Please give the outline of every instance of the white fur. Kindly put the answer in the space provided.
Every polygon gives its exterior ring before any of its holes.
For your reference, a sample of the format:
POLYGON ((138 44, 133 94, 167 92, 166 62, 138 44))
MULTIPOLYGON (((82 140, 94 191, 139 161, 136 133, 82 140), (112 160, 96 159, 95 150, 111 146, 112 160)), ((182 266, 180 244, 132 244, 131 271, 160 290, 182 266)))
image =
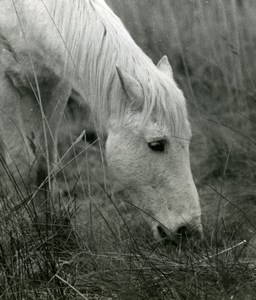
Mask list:
POLYGON ((29 49, 42 47, 57 57, 63 64, 63 77, 67 78, 89 104, 99 127, 108 133, 106 153, 109 166, 113 174, 128 191, 134 200, 168 229, 175 232, 178 227, 186 224, 200 228, 200 218, 201 212, 197 193, 190 170, 189 153, 189 141, 191 137, 186 108, 183 94, 174 81, 171 68, 166 57, 161 61, 158 69, 135 43, 119 19, 109 8, 103 0, 13 0, 14 7, 11 0, 0 0, 0 27, 15 49, 29 49), (163 138, 167 140, 166 151, 162 153, 155 153, 148 147, 148 143, 163 138), (143 99, 135 93, 139 86, 132 86, 136 83, 140 85, 143 91, 143 99), (137 103, 141 100, 143 105, 133 105, 133 99, 137 103), (116 69, 117 65, 121 72, 118 77, 116 69), (131 99, 127 99, 127 95, 133 95, 131 99))
POLYGON ((14 0, 15 9, 10 7, 10 0, 0 0, 1 8, 9 8, 0 10, 0 27, 3 34, 7 36, 13 48, 44 48, 60 57, 65 65, 65 72, 76 85, 78 79, 80 90, 84 91, 84 96, 89 103, 99 123, 105 126, 109 116, 114 111, 118 112, 120 118, 126 114, 127 103, 120 101, 121 95, 121 88, 116 70, 116 66, 139 81, 143 88, 145 97, 145 102, 141 116, 145 121, 151 114, 154 108, 160 120, 168 121, 170 126, 179 133, 179 126, 186 113, 185 102, 181 92, 177 87, 174 80, 170 80, 164 73, 160 71, 135 43, 119 19, 107 6, 103 0, 80 0, 75 1, 65 0, 61 1, 47 0, 14 0), (171 101, 167 100, 167 95, 171 93, 171 101), (17 21, 15 8, 18 12, 19 18, 17 21))

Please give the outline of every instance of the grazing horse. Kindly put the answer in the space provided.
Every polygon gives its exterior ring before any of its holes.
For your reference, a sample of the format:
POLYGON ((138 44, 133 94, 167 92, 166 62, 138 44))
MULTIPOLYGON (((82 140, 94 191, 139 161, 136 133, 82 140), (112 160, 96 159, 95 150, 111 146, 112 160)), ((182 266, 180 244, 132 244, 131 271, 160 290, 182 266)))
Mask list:
POLYGON ((118 183, 130 196, 134 204, 146 211, 147 215, 151 215, 150 222, 157 238, 168 237, 175 241, 179 237, 201 237, 202 233, 200 203, 191 172, 189 154, 189 143, 191 139, 191 132, 183 93, 176 85, 171 67, 165 55, 156 66, 136 44, 127 31, 120 20, 111 10, 103 0, 12 0, 0 0, 0 26, 2 33, 6 36, 17 53, 27 51, 28 56, 35 51, 49 53, 51 58, 55 61, 59 76, 81 95, 89 105, 100 132, 106 133, 106 160, 111 173, 118 183))

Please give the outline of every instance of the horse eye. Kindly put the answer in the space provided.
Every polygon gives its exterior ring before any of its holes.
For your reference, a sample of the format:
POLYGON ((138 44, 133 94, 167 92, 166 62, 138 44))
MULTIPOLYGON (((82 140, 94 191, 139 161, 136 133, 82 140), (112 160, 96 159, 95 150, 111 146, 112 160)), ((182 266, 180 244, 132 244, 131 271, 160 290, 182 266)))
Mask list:
POLYGON ((157 152, 164 152, 165 148, 166 142, 165 140, 158 140, 160 141, 156 141, 148 143, 149 148, 154 151, 157 152))

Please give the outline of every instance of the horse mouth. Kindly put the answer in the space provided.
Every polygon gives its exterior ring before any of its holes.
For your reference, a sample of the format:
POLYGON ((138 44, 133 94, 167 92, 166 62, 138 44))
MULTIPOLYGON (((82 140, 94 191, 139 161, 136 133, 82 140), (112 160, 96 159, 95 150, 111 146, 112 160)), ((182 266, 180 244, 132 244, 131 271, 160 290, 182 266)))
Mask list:
POLYGON ((183 225, 179 227, 175 233, 172 232, 165 227, 159 224, 156 228, 159 237, 161 242, 165 245, 170 245, 175 247, 179 247, 183 248, 189 245, 198 245, 202 243, 204 239, 203 234, 202 226, 201 225, 196 228, 191 228, 187 225, 183 225))

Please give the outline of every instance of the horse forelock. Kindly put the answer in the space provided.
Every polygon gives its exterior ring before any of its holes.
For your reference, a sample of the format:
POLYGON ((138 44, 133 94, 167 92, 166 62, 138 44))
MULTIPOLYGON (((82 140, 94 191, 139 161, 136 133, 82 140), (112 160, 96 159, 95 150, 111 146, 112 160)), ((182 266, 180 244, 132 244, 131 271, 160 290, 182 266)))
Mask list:
POLYGON ((143 85, 145 93, 144 94, 145 99, 141 117, 144 124, 150 119, 154 121, 160 125, 168 128, 172 135, 179 136, 184 136, 184 129, 188 127, 187 116, 187 111, 186 106, 185 99, 181 90, 177 86, 172 78, 166 78, 160 71, 156 70, 149 75, 143 78, 144 83, 143 85))

